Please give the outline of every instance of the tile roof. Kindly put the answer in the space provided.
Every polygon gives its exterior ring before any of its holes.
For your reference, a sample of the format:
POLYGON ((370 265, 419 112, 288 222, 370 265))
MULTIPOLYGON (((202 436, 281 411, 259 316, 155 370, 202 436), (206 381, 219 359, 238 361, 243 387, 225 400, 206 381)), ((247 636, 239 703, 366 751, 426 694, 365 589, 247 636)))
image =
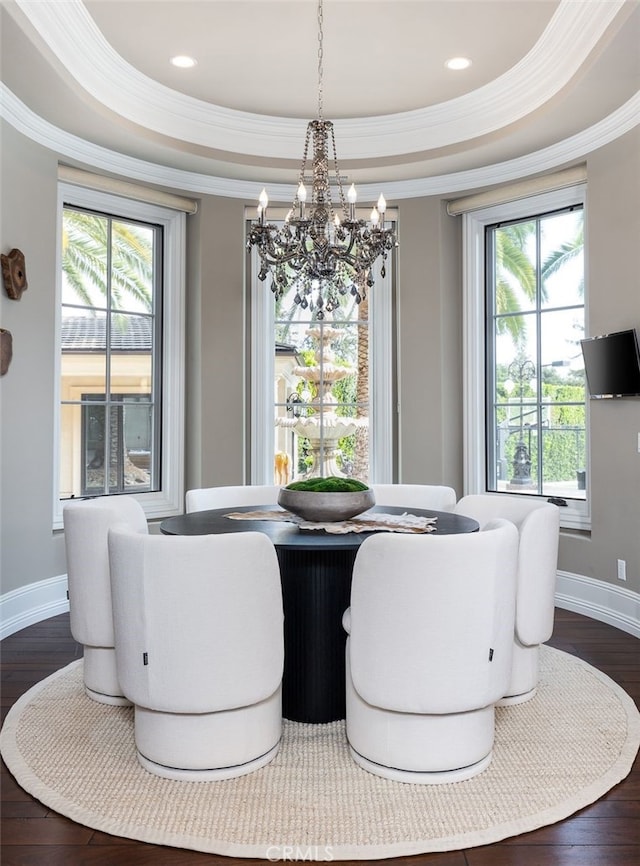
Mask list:
MULTIPOLYGON (((72 316, 62 318, 61 342, 62 352, 75 352, 104 351, 106 346, 106 337, 105 332, 106 320, 104 316, 72 316)), ((111 336, 111 351, 132 352, 150 352, 152 347, 152 317, 136 315, 115 315, 111 336)))

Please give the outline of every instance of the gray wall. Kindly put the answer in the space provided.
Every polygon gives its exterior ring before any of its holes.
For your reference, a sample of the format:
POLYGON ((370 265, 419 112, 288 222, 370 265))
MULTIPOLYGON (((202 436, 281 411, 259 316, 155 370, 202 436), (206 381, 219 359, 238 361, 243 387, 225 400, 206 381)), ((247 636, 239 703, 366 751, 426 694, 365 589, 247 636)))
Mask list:
POLYGON ((438 198, 409 199, 401 203, 398 260, 398 384, 400 411, 399 428, 399 480, 408 483, 442 483, 451 486, 462 496, 462 284, 461 261, 461 220, 446 215, 446 204, 438 198))
MULTIPOLYGON (((562 569, 607 581, 640 592, 640 459, 638 436, 640 432, 640 398, 620 400, 594 400, 590 402, 592 526, 590 535, 579 534, 563 537, 558 565, 562 569), (621 584, 616 580, 617 558, 627 560, 627 584, 621 584)), ((586 228, 588 256, 588 330, 592 336, 635 326, 640 334, 640 284, 638 265, 638 249, 640 242, 640 129, 636 129, 613 143, 591 154, 588 159, 588 219, 586 228)))
POLYGON ((66 572, 63 538, 52 533, 54 383, 55 337, 53 328, 55 309, 57 176, 57 156, 18 134, 9 125, 2 125, 0 251, 6 255, 14 247, 24 252, 28 287, 19 301, 9 299, 3 286, 0 290, 0 325, 13 335, 13 360, 7 374, 0 379, 0 592, 4 592, 66 572))
MULTIPOLYGON (((53 486, 54 299, 56 224, 56 156, 4 125, 2 136, 2 218, 0 244, 3 253, 16 246, 26 253, 29 288, 20 302, 10 301, 2 290, 1 325, 14 333, 14 359, 8 374, 0 380, 2 593, 66 572, 61 535, 51 531, 51 501, 53 486)), ((398 261, 398 343, 400 480, 449 484, 462 494, 461 251, 460 220, 446 216, 443 199, 433 197, 399 202, 401 244, 398 261)), ((244 286, 243 201, 203 196, 198 213, 188 218, 187 417, 187 486, 240 483, 245 479, 246 304, 244 286)), ((627 589, 640 590, 640 455, 636 450, 640 421, 640 399, 591 405, 593 528, 590 534, 562 534, 559 568, 615 583, 616 558, 627 559, 627 589)), ((596 333, 627 326, 640 327, 640 297, 636 261, 640 227, 638 208, 640 133, 637 129, 588 158, 590 331, 596 333)))
POLYGON ((187 488, 202 486, 244 483, 245 447, 244 441, 245 419, 245 375, 244 204, 240 200, 205 196, 199 203, 198 213, 188 218, 189 259, 187 301, 188 360, 187 365, 187 423, 188 437, 186 479, 187 488))

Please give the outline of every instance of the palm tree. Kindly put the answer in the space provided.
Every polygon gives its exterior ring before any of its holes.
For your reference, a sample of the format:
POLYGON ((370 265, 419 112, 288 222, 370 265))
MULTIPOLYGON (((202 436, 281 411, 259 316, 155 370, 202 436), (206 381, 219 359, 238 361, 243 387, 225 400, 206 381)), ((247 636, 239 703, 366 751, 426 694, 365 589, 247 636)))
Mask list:
MULTIPOLYGON (((584 222, 580 221, 575 235, 571 240, 564 243, 550 253, 543 263, 541 270, 541 274, 544 286, 546 280, 558 272, 568 264, 583 254, 584 248, 584 222)), ((577 289, 582 296, 584 293, 584 275, 582 275, 577 289)))
POLYGON ((130 223, 114 220, 82 211, 65 207, 63 221, 62 254, 62 269, 68 285, 76 294, 80 302, 89 306, 104 306, 100 302, 111 291, 113 305, 118 309, 126 309, 134 300, 135 306, 149 312, 152 308, 153 247, 149 230, 130 223), (111 246, 111 260, 108 264, 108 252, 111 246))
POLYGON ((502 227, 494 232, 496 269, 495 278, 495 296, 496 312, 499 316, 496 325, 498 334, 509 333, 516 347, 521 347, 525 340, 526 332, 524 321, 520 315, 503 315, 516 313, 522 308, 521 297, 522 293, 529 300, 535 299, 536 287, 536 278, 535 269, 526 251, 527 243, 535 230, 535 222, 524 222, 502 227))

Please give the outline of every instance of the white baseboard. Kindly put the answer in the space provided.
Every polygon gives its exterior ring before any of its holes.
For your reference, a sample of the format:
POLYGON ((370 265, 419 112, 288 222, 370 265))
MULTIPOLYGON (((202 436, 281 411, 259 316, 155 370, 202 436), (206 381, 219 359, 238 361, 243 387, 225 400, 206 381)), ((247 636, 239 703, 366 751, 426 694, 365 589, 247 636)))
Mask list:
POLYGON ((64 574, 24 586, 0 596, 0 640, 28 626, 69 610, 69 603, 67 597, 67 575, 64 574))
MULTIPOLYGON (((640 638, 640 594, 599 580, 566 572, 558 572, 556 590, 556 605, 560 607, 606 623, 640 638)), ((67 611, 69 607, 67 596, 67 578, 65 574, 25 586, 0 596, 0 640, 28 626, 67 611)))
POLYGON ((567 572, 558 571, 555 600, 557 607, 575 612, 606 623, 640 638, 640 594, 630 590, 599 580, 567 572))

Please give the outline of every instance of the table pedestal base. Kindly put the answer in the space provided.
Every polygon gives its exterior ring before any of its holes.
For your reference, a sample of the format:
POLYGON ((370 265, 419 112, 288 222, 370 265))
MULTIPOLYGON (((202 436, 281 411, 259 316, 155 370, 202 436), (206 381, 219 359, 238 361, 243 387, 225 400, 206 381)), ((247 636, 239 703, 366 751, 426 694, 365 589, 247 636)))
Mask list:
POLYGON ((342 616, 350 602, 351 579, 356 550, 310 550, 285 548, 277 550, 283 588, 285 652, 283 686, 283 716, 297 722, 323 723, 345 718, 345 650, 346 634, 342 627, 342 616))

